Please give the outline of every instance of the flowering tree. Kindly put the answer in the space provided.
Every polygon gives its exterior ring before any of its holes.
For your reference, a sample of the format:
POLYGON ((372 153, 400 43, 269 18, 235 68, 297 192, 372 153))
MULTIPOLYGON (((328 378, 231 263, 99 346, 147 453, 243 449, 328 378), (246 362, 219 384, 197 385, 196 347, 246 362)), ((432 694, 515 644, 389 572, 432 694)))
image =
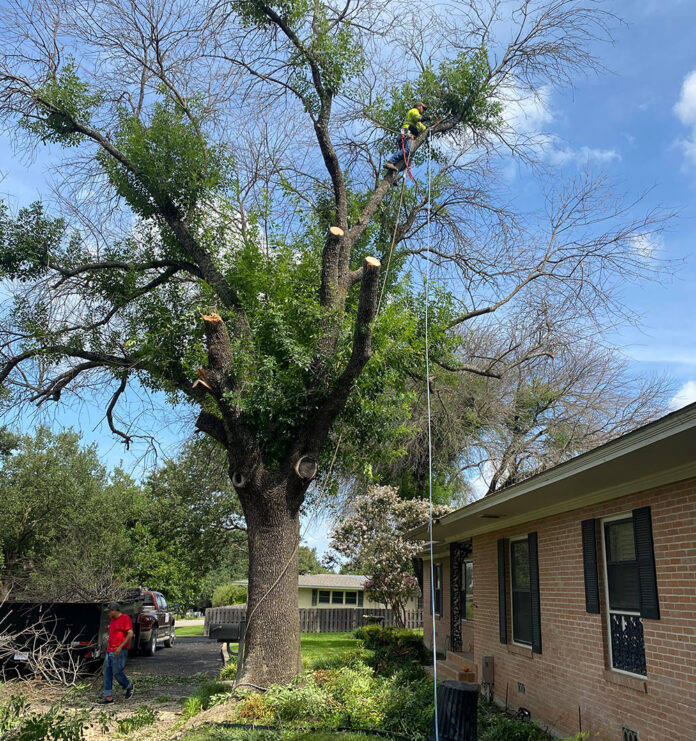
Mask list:
MULTIPOLYGON (((403 500, 399 498, 397 489, 386 486, 373 486, 356 499, 351 514, 333 529, 329 560, 336 562, 340 557, 347 559, 350 567, 359 572, 371 574, 365 588, 369 597, 390 607, 399 626, 404 627, 405 607, 408 600, 421 592, 412 568, 413 560, 424 547, 426 542, 407 539, 406 533, 427 521, 429 516, 429 503, 424 500, 403 500)), ((451 510, 448 506, 436 505, 433 511, 434 517, 439 517, 451 510)))

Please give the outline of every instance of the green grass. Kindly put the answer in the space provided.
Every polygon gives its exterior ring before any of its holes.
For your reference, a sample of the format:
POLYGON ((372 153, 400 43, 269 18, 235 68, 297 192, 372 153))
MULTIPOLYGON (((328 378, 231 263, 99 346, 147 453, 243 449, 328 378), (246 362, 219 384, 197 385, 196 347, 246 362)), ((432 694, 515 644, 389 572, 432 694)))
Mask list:
MULTIPOLYGON (((303 663, 306 667, 311 667, 314 662, 320 659, 324 660, 341 656, 361 647, 361 642, 354 638, 352 633, 303 633, 301 637, 301 652, 303 663)), ((238 651, 238 644, 230 644, 230 650, 234 653, 238 651)), ((180 630, 177 629, 177 636, 180 630)))
POLYGON ((383 741, 385 740, 372 735, 357 733, 336 733, 328 731, 307 732, 303 731, 277 731, 261 730, 229 729, 209 726, 200 728, 190 732, 181 738, 181 741, 383 741))
POLYGON ((204 636, 204 624, 199 625, 185 626, 176 626, 175 630, 177 637, 192 636, 204 636))

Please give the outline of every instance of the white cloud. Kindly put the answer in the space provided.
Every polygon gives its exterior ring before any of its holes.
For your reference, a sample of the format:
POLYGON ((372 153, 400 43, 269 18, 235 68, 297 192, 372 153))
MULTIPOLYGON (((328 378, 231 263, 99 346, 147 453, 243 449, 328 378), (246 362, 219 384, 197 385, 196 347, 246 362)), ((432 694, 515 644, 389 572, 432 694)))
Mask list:
POLYGON ((669 407, 672 411, 683 407, 696 401, 696 381, 691 380, 686 382, 672 398, 669 403, 669 407))
POLYGON ((506 138, 518 145, 529 149, 554 166, 564 166, 574 164, 580 167, 593 163, 607 164, 621 159, 620 154, 614 149, 604 149, 585 146, 575 148, 547 130, 557 117, 552 104, 552 85, 546 85, 534 92, 529 92, 518 86, 510 85, 499 92, 499 98, 503 106, 503 118, 507 127, 506 138))
POLYGON ((578 149, 560 146, 558 141, 554 140, 553 147, 548 149, 546 153, 546 157, 551 164, 558 165, 576 164, 580 166, 586 165, 592 162, 607 164, 611 162, 621 160, 621 155, 614 149, 602 149, 583 146, 578 149))
POLYGON ((683 82, 679 99, 673 109, 675 114, 682 124, 689 128, 690 132, 688 136, 678 141, 684 152, 685 158, 689 163, 696 165, 696 70, 692 70, 685 78, 683 82))
POLYGON ((630 240, 634 252, 643 257, 647 258, 652 257, 655 253, 660 251, 663 247, 663 240, 661 236, 657 234, 644 233, 632 236, 630 240))

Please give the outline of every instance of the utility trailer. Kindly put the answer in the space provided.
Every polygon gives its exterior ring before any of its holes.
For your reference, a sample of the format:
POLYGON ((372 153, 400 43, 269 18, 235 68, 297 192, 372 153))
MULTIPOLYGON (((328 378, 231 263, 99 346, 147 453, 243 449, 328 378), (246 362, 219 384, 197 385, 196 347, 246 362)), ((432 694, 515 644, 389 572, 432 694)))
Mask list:
MULTIPOLYGON (((40 655, 52 647, 60 646, 54 657, 55 661, 66 664, 80 662, 86 671, 95 670, 103 660, 107 650, 109 617, 106 603, 88 602, 6 602, 0 604, 0 670, 6 678, 24 676, 33 672, 40 655)), ((136 633, 128 649, 135 648, 138 644, 137 617, 142 610, 142 599, 139 595, 120 602, 121 611, 131 617, 136 633)))

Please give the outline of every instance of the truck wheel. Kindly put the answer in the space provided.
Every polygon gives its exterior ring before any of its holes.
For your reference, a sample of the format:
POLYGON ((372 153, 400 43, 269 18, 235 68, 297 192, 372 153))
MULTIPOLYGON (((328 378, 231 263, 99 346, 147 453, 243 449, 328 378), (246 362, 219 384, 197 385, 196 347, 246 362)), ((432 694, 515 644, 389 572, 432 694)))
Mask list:
POLYGON ((170 632, 168 638, 164 640, 164 646, 168 648, 173 646, 175 639, 175 630, 174 626, 170 626, 170 632))
POLYGON ((145 651, 146 655, 151 657, 156 655, 157 645, 158 632, 156 627, 153 626, 150 639, 148 643, 145 651))

